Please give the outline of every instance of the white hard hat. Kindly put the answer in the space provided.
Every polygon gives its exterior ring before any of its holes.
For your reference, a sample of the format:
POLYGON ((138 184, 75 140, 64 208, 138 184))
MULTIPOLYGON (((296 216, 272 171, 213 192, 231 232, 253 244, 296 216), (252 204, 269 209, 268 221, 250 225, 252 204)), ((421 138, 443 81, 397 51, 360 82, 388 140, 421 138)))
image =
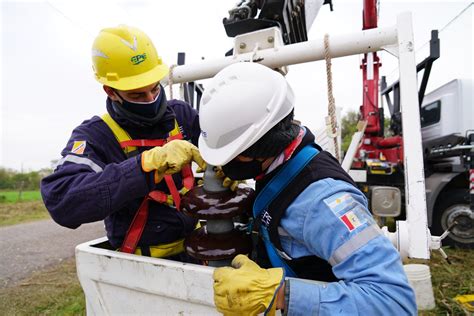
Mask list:
POLYGON ((293 110, 294 104, 294 93, 284 77, 279 73, 265 66, 254 63, 242 62, 231 65, 218 72, 207 87, 201 101, 200 111, 199 115, 200 119, 201 135, 199 139, 199 149, 202 156, 210 165, 223 165, 227 163, 258 141, 266 133, 293 110))

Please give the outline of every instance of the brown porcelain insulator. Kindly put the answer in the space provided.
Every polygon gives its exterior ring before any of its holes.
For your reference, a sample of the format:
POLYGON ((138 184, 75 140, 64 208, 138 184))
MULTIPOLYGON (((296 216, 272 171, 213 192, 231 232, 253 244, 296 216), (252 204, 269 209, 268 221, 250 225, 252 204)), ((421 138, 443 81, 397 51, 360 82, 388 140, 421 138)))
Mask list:
POLYGON ((231 218, 252 209, 253 204, 255 197, 255 192, 250 188, 239 188, 234 192, 229 190, 221 192, 206 192, 202 186, 197 186, 184 195, 181 201, 181 210, 185 212, 189 215, 201 219, 222 219, 231 218))
POLYGON ((239 254, 249 254, 252 250, 252 243, 250 235, 246 234, 245 231, 240 231, 234 228, 230 233, 216 234, 212 234, 208 233, 205 227, 200 228, 200 229, 193 231, 191 235, 186 239, 184 245, 187 253, 193 257, 202 260, 211 261, 222 260, 232 258, 239 254))

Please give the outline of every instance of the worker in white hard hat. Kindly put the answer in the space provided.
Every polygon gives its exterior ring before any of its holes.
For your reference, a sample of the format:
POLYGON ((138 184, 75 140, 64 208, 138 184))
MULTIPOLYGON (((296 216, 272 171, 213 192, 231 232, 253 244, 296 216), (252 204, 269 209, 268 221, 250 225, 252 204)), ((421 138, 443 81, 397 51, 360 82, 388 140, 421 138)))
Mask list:
POLYGON ((218 311, 228 315, 256 315, 263 312, 272 315, 278 308, 290 315, 416 315, 415 297, 404 272, 399 254, 377 226, 368 209, 366 198, 335 158, 315 144, 315 138, 310 131, 293 120, 294 96, 292 89, 281 74, 262 65, 253 63, 237 63, 225 68, 214 77, 203 95, 200 113, 201 135, 199 139, 199 148, 204 159, 211 165, 221 165, 226 175, 235 180, 252 178, 256 180, 257 196, 253 207, 254 225, 260 236, 256 249, 257 256, 252 260, 244 255, 235 256, 231 267, 217 268, 214 273, 214 300, 218 311), (309 282, 303 278, 321 282, 309 282))
POLYGON ((158 54, 150 38, 138 28, 122 25, 101 30, 95 40, 92 49, 92 64, 96 80, 102 85, 106 95, 106 113, 101 116, 95 116, 75 128, 53 173, 42 180, 41 189, 44 202, 53 219, 60 225, 74 229, 85 223, 104 220, 110 246, 128 253, 185 260, 183 240, 196 226, 196 220, 176 210, 179 206, 180 196, 193 187, 194 180, 190 165, 193 160, 202 167, 206 167, 196 147, 200 131, 197 111, 185 102, 174 100, 168 101, 160 81, 167 76, 169 69, 158 54))

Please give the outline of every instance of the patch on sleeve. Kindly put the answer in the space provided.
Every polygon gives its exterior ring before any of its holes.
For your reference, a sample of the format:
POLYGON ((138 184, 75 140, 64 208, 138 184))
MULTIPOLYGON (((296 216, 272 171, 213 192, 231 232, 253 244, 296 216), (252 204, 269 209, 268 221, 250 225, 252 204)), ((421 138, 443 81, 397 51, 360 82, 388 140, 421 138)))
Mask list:
POLYGON ((72 153, 80 155, 84 154, 84 153, 86 146, 86 141, 74 141, 73 148, 72 146, 71 153, 72 153))
POLYGON ((340 193, 332 196, 324 200, 324 202, 331 210, 335 215, 342 215, 347 212, 348 208, 356 204, 356 202, 349 193, 340 193))
POLYGON ((373 220, 370 215, 361 204, 356 201, 349 193, 341 192, 343 193, 338 193, 324 200, 324 202, 329 208, 332 212, 344 225, 350 232, 365 224, 371 224, 373 220))
POLYGON ((352 211, 348 211, 348 212, 338 218, 344 223, 344 225, 349 229, 347 230, 352 231, 358 227, 362 225, 362 223, 355 213, 352 211))

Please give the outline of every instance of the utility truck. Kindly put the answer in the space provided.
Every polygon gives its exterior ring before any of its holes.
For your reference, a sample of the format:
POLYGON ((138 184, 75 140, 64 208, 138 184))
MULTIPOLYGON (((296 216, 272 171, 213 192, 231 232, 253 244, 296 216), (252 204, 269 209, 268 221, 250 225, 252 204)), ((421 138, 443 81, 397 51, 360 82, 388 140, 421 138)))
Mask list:
MULTIPOLYGON (((452 33, 462 31, 472 15, 471 3, 442 30, 441 39, 449 49, 440 50, 443 45, 438 37, 438 31, 433 31, 429 47, 429 56, 417 65, 417 72, 423 72, 418 93, 422 139, 424 171, 426 187, 427 218, 432 235, 441 235, 445 232, 450 232, 443 243, 466 248, 474 248, 474 131, 473 88, 472 73, 462 68, 469 68, 469 60, 455 62, 450 55, 452 50, 463 51, 462 42, 451 43, 452 33), (429 82, 434 80, 433 91, 425 95, 429 82)), ((403 156, 405 151, 403 138, 409 133, 403 126, 401 109, 403 105, 400 96, 400 85, 398 80, 388 86, 385 76, 381 79, 380 92, 390 113, 389 137, 384 126, 384 106, 378 106, 377 87, 378 68, 380 64, 376 55, 372 64, 375 69, 372 79, 368 79, 367 56, 362 63, 365 93, 359 116, 366 122, 354 143, 360 142, 352 161, 354 151, 350 152, 345 162, 346 166, 352 164, 350 172, 371 201, 371 211, 383 219, 387 217, 405 218, 405 204, 403 198, 406 193, 403 156)), ((468 40, 465 46, 469 49, 471 44, 468 40)))
MULTIPOLYGON (((212 273, 215 268, 123 253, 111 249, 105 237, 76 246, 77 273, 85 293, 88 314, 187 314, 209 315, 218 314, 214 307, 212 273)), ((403 13, 398 16, 396 24, 388 27, 378 27, 374 21, 364 25, 364 30, 346 34, 330 36, 330 58, 337 58, 354 55, 365 54, 370 67, 377 61, 375 53, 381 50, 390 50, 398 59, 401 109, 400 114, 405 133, 399 136, 404 145, 400 158, 404 163, 403 173, 406 220, 397 221, 397 228, 395 232, 384 231, 404 257, 429 259, 431 249, 440 249, 442 238, 431 235, 427 227, 427 218, 423 156, 419 103, 417 89, 417 77, 411 13, 403 13)), ((323 38, 308 40, 307 33, 320 8, 331 1, 323 0, 261 1, 242 1, 229 12, 229 18, 223 20, 228 36, 234 37, 234 47, 226 56, 203 60, 197 63, 175 66, 167 81, 171 84, 186 83, 209 78, 228 65, 240 62, 255 62, 283 72, 291 65, 324 60, 326 46, 323 38)), ((364 0, 364 14, 369 20, 375 18, 377 9, 375 0, 364 0)), ((381 188, 382 197, 387 194, 381 188)), ((372 84, 378 85, 378 80, 372 84)))

